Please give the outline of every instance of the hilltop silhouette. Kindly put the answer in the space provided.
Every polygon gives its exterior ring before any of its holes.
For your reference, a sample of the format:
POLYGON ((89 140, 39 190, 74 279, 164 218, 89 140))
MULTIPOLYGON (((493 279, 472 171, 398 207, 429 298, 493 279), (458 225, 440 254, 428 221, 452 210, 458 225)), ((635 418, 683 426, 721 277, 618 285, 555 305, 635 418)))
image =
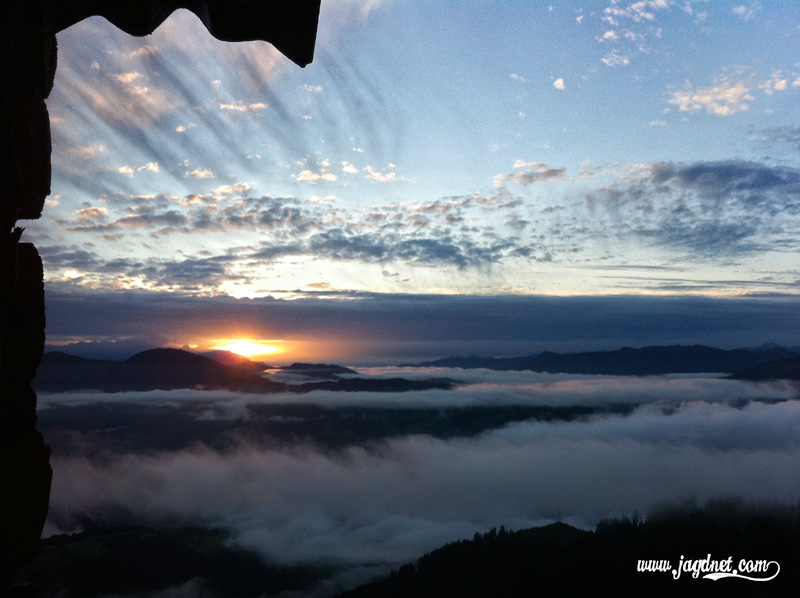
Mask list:
POLYGON ((798 505, 752 505, 735 498, 708 502, 703 506, 668 506, 656 510, 644 521, 636 515, 601 521, 593 532, 580 530, 563 523, 511 532, 502 527, 466 540, 450 543, 421 557, 418 561, 401 566, 387 577, 340 594, 336 598, 483 598, 489 596, 516 598, 563 596, 655 596, 716 597, 788 596, 796 594, 798 579, 797 563, 800 558, 798 505), (691 560, 705 559, 708 554, 713 559, 732 558, 732 568, 738 567, 741 559, 762 559, 774 562, 767 573, 749 574, 765 578, 781 569, 775 578, 762 583, 733 578, 707 579, 684 572, 675 580, 671 570, 679 566, 682 555, 691 560), (669 563, 665 570, 640 571, 639 560, 669 563))
MULTIPOLYGON (((780 346, 769 346, 765 348, 724 350, 701 345, 684 346, 674 345, 637 348, 626 347, 618 350, 560 354, 548 351, 528 356, 500 358, 471 355, 464 357, 454 356, 433 361, 403 365, 418 367, 446 367, 450 368, 530 371, 556 373, 603 375, 658 375, 674 373, 736 373, 767 364, 800 357, 796 351, 780 346)), ((781 377, 781 371, 775 369, 775 377, 781 377)))
POLYGON ((179 349, 159 348, 143 351, 123 361, 87 359, 57 351, 48 352, 44 355, 33 385, 38 392, 60 392, 86 390, 113 392, 187 389, 236 391, 258 393, 290 392, 304 393, 316 390, 346 391, 399 392, 419 390, 452 388, 458 382, 445 378, 419 380, 367 378, 340 379, 338 374, 358 374, 355 370, 335 365, 313 364, 295 364, 284 369, 319 381, 294 384, 273 381, 259 375, 261 364, 243 358, 233 365, 226 365, 214 359, 179 349))
POLYGON ((34 383, 35 390, 54 392, 58 391, 97 390, 109 392, 159 390, 170 390, 186 388, 213 390, 236 390, 254 392, 277 392, 285 390, 287 385, 264 379, 248 368, 225 365, 207 357, 179 349, 159 348, 141 352, 124 361, 86 359, 59 352, 49 352, 44 355, 34 383))

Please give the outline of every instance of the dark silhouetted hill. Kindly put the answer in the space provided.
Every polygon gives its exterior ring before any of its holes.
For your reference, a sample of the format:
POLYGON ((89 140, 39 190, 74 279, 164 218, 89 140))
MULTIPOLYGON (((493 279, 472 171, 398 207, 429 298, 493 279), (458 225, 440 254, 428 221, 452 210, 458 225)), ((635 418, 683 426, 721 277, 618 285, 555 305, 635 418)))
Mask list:
POLYGON ((791 358, 768 363, 760 365, 740 371, 730 376, 730 378, 734 379, 756 381, 761 381, 775 379, 800 380, 800 356, 796 356, 791 358))
POLYGON ((651 514, 647 521, 625 518, 602 521, 593 532, 579 530, 562 523, 514 532, 494 529, 485 534, 476 534, 473 539, 454 542, 425 555, 416 562, 404 565, 383 579, 340 594, 337 598, 476 598, 495 597, 514 598, 580 596, 716 597, 795 596, 800 580, 800 506, 752 506, 736 500, 710 502, 703 507, 670 508, 651 514), (771 581, 759 582, 730 578, 711 580, 685 573, 675 580, 670 570, 678 567, 681 557, 692 560, 705 559, 708 555, 716 561, 732 557, 733 568, 738 568, 740 559, 774 561, 766 573, 750 573, 759 577, 767 577, 780 569, 779 575, 771 581), (638 571, 639 560, 668 561, 667 571, 638 571))
POLYGON ((278 392, 286 389, 286 385, 266 380, 251 371, 235 366, 227 366, 206 357, 177 349, 162 348, 149 350, 139 353, 124 361, 93 360, 76 357, 57 352, 45 353, 33 385, 37 391, 52 391, 98 390, 109 392, 159 390, 169 390, 185 388, 200 389, 235 390, 253 392, 278 392))
MULTIPOLYGON (((794 597, 800 582, 800 505, 755 505, 733 499, 712 501, 702 506, 668 506, 650 513, 646 521, 634 516, 601 521, 592 532, 559 523, 512 532, 503 527, 474 535, 472 539, 452 542, 396 569, 386 577, 339 594, 337 598, 513 598, 581 596, 615 597, 628 596, 667 597, 794 597), (708 579, 683 571, 677 580, 672 576, 682 559, 732 560, 732 568, 740 570, 740 560, 769 562, 767 571, 748 574, 765 579, 780 570, 776 578, 761 582, 735 578, 708 579), (664 571, 640 571, 639 561, 665 562, 664 571)), ((86 532, 43 539, 39 557, 18 576, 18 581, 28 583, 51 595, 65 598, 147 594, 189 584, 193 595, 231 597, 322 595, 317 584, 337 572, 337 565, 286 566, 268 563, 253 552, 238 547, 227 532, 200 527, 123 525, 86 521, 86 532)), ((131 515, 123 513, 115 518, 125 522, 131 515)))
POLYGON ((272 369, 272 366, 260 361, 254 361, 233 352, 225 350, 214 350, 206 352, 199 353, 199 355, 212 359, 224 365, 241 367, 258 373, 268 369, 272 369))
POLYGON ((402 392, 426 390, 443 390, 450 389, 459 384, 458 381, 448 378, 434 378, 423 380, 411 380, 400 378, 390 378, 386 379, 374 378, 355 378, 329 381, 313 382, 291 386, 295 392, 309 392, 315 390, 323 390, 353 392, 362 392, 366 391, 377 392, 402 392))
POLYGON ((433 389, 447 389, 458 383, 445 377, 427 380, 385 379, 374 378, 339 379, 339 373, 358 374, 354 370, 334 365, 296 364, 288 369, 295 372, 311 372, 311 378, 321 377, 329 379, 301 384, 288 384, 265 379, 247 367, 236 365, 225 365, 207 357, 179 349, 159 348, 141 352, 124 361, 86 359, 59 352, 49 352, 44 355, 33 385, 34 389, 41 392, 59 392, 85 390, 95 390, 111 392, 186 389, 236 391, 260 393, 279 392, 307 393, 316 390, 355 392, 363 391, 384 392, 400 392, 433 389))
POLYGON ((462 357, 453 357, 415 364, 416 367, 441 367, 471 369, 482 368, 497 370, 528 370, 537 372, 606 375, 657 375, 673 373, 734 373, 765 364, 796 357, 796 353, 783 347, 773 347, 756 350, 743 349, 725 350, 700 345, 686 346, 675 345, 671 346, 653 346, 636 349, 628 347, 613 351, 572 353, 562 354, 547 351, 534 355, 508 358, 480 357, 473 355, 462 357))
POLYGON ((313 378, 317 378, 334 380, 339 379, 340 374, 355 375, 359 374, 356 370, 332 364, 317 364, 297 362, 285 367, 279 369, 283 372, 297 374, 313 378))
POLYGON ((115 595, 138 596, 161 590, 159 596, 174 595, 164 590, 171 587, 176 596, 213 596, 221 598, 246 598, 309 590, 330 572, 330 567, 273 565, 265 563, 257 553, 232 545, 230 535, 222 530, 197 527, 160 527, 124 526, 90 523, 88 530, 78 534, 54 536, 42 541, 38 557, 20 574, 18 582, 23 582, 47 595, 65 598, 82 598, 115 595))

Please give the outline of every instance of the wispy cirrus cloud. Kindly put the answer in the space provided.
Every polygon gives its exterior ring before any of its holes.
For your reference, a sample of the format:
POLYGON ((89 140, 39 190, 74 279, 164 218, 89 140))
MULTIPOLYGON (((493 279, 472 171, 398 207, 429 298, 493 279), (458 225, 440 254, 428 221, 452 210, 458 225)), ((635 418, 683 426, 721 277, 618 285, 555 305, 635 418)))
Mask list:
POLYGON ((755 137, 770 143, 786 143, 795 146, 800 150, 800 126, 785 125, 780 127, 773 127, 764 129, 759 132, 754 134, 755 137))
POLYGON ((700 260, 711 257, 722 257, 758 251, 776 237, 784 237, 800 218, 800 171, 792 167, 769 166, 761 163, 738 161, 723 161, 688 164, 660 163, 651 166, 647 175, 620 189, 601 189, 586 195, 590 205, 602 208, 611 219, 608 226, 621 226, 630 234, 639 234, 665 245, 686 251, 687 258, 700 260))

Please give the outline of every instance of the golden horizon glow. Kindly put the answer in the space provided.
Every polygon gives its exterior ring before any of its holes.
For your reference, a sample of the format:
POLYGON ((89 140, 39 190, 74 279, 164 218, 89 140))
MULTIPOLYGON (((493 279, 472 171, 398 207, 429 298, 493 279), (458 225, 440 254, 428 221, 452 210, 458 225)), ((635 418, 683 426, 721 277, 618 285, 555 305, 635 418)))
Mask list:
POLYGON ((218 342, 225 343, 211 347, 215 350, 220 350, 229 351, 245 357, 278 353, 282 350, 275 346, 266 344, 262 341, 255 341, 248 339, 228 339, 218 342))

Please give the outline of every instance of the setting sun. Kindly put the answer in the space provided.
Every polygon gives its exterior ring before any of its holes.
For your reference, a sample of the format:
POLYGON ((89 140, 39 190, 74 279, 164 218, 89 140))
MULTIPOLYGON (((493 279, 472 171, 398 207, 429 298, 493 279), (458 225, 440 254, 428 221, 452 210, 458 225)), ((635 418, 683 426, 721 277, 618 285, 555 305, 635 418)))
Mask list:
POLYGON ((245 357, 275 353, 281 351, 277 347, 265 344, 259 341, 255 341, 242 339, 225 340, 224 343, 213 347, 216 350, 224 350, 232 352, 245 357))

